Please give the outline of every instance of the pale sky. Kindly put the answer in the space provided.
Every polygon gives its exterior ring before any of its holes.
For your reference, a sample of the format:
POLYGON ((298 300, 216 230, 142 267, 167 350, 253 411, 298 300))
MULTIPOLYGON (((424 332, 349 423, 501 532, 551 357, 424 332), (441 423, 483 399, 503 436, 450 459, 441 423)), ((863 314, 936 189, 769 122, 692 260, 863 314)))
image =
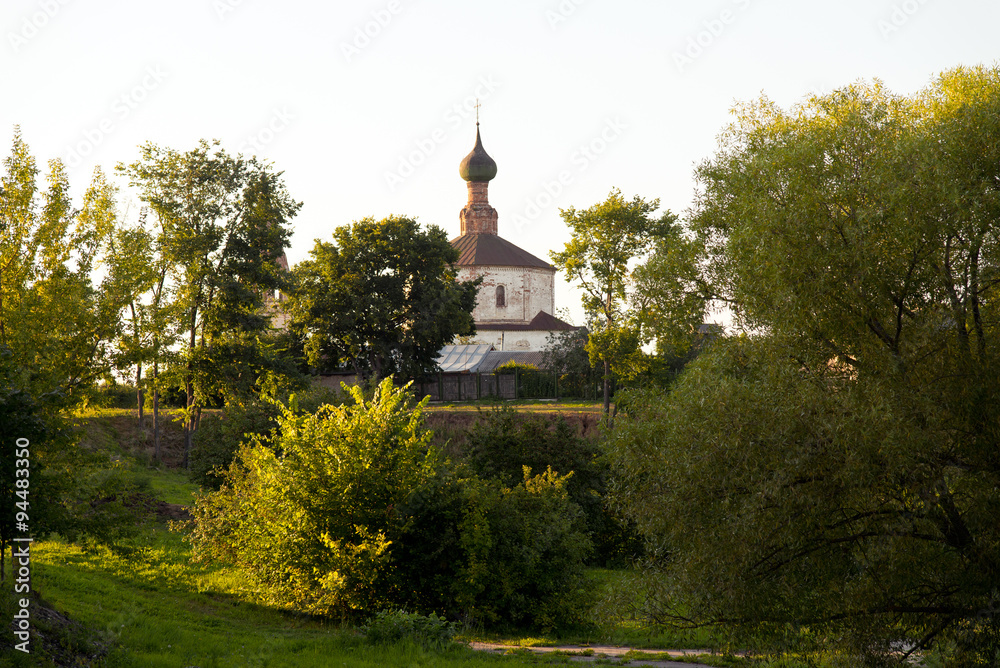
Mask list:
MULTIPOLYGON (((202 139, 219 138, 230 152, 258 155, 282 171, 291 195, 303 203, 288 256, 292 265, 306 257, 316 238, 329 239, 333 228, 367 216, 407 215, 459 235, 458 215, 467 197, 457 166, 475 143, 474 98, 480 98, 483 145, 499 165, 489 190, 502 236, 545 260, 569 239, 558 209, 596 205, 616 186, 629 198, 637 194, 682 215, 692 200, 694 165, 711 156, 734 103, 766 95, 783 106, 861 79, 880 78, 894 92, 909 94, 925 87, 938 73, 956 66, 1000 63, 1000 2, 993 0, 715 0, 704 2, 637 0, 510 0, 492 3, 448 0, 383 0, 323 3, 300 0, 5 0, 0 8, 0 156, 7 156, 15 123, 41 164, 60 157, 69 165, 73 192, 79 201, 97 164, 110 174, 117 163, 137 160, 139 144, 149 141, 185 152, 202 139)), ((559 276, 556 303, 582 325, 579 298, 559 276)))

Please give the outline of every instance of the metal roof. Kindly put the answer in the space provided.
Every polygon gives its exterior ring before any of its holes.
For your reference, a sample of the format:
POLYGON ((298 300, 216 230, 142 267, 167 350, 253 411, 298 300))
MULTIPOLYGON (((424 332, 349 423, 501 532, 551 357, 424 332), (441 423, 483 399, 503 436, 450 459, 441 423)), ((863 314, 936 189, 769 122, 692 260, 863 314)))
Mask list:
POLYGON ((436 361, 442 372, 451 373, 470 371, 483 362, 489 352, 495 350, 491 344, 464 344, 462 345, 449 345, 442 348, 436 361))
POLYGON ((513 361, 520 364, 530 365, 543 370, 546 366, 546 354, 542 351, 494 351, 488 353, 482 363, 471 371, 491 374, 498 367, 509 362, 513 361))

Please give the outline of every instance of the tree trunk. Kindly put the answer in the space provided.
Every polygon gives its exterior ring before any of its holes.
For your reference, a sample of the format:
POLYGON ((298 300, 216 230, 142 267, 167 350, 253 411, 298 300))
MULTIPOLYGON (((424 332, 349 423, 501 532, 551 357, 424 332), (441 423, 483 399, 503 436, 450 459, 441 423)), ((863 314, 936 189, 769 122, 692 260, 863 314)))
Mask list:
POLYGON ((194 424, 195 418, 193 410, 194 402, 193 391, 194 393, 193 385, 189 379, 185 385, 187 396, 186 404, 188 416, 184 424, 184 444, 183 467, 189 470, 189 455, 192 448, 194 424))
POLYGON ((154 462, 160 464, 160 445, 159 422, 159 395, 157 382, 158 374, 158 362, 154 360, 153 371, 153 431, 154 453, 154 462))
POLYGON ((144 428, 144 394, 141 386, 142 372, 142 365, 137 363, 136 380, 137 402, 138 423, 140 431, 144 428))
POLYGON ((184 428, 184 444, 183 467, 189 470, 189 455, 192 447, 195 416, 192 411, 195 403, 193 380, 193 357, 197 342, 197 308, 192 308, 191 313, 189 346, 185 382, 187 417, 184 428))
POLYGON ((604 363, 603 394, 603 411, 605 416, 608 417, 610 413, 610 361, 605 358, 604 363))

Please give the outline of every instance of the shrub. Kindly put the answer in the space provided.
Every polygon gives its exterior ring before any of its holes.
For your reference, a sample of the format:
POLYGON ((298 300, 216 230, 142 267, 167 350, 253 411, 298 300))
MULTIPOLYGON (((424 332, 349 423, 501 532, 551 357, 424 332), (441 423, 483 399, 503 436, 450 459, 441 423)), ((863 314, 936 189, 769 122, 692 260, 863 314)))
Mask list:
POLYGON ((617 520, 605 504, 608 469, 599 443, 579 436, 561 414, 554 421, 538 416, 521 416, 507 404, 492 410, 468 431, 466 457, 469 464, 478 475, 497 480, 508 487, 522 480, 524 466, 536 471, 543 471, 550 467, 561 474, 573 474, 567 484, 568 496, 583 509, 586 524, 595 544, 595 560, 603 565, 619 565, 642 553, 642 541, 631 527, 617 520))
POLYGON ((464 560, 461 581, 465 584, 458 595, 472 621, 549 630, 581 623, 592 602, 592 593, 584 574, 584 564, 592 549, 582 512, 569 498, 565 486, 571 476, 559 476, 550 469, 534 478, 525 467, 522 482, 512 489, 484 482, 475 489, 460 531, 464 560))
POLYGON ((261 602, 319 615, 353 618, 381 609, 405 607, 418 613, 431 611, 509 625, 554 627, 578 620, 586 592, 582 563, 591 549, 580 510, 565 491, 568 478, 550 471, 510 487, 457 473, 430 443, 431 434, 421 422, 424 402, 413 406, 406 388, 398 390, 386 379, 368 399, 359 388, 350 388, 352 405, 322 407, 315 415, 297 415, 283 408, 276 434, 265 444, 242 444, 220 490, 197 497, 191 538, 197 558, 219 560, 234 564, 248 575, 261 602))
POLYGON ((428 616, 408 612, 401 610, 381 610, 361 629, 369 643, 377 644, 395 643, 409 640, 421 645, 427 649, 443 649, 452 643, 457 630, 457 624, 432 613, 428 616))
POLYGON ((358 388, 348 388, 356 403, 349 406, 323 406, 316 414, 297 416, 286 407, 278 418, 279 431, 271 441, 273 448, 243 444, 220 491, 196 499, 194 543, 198 556, 224 558, 242 568, 256 582, 263 600, 315 614, 345 617, 392 605, 384 586, 390 569, 390 537, 395 519, 394 510, 423 479, 433 475, 438 465, 438 452, 429 446, 430 433, 421 427, 421 405, 412 410, 406 390, 395 390, 387 379, 369 401, 358 388))
POLYGON ((509 361, 496 367, 494 372, 501 373, 512 373, 516 371, 523 373, 529 373, 536 372, 539 370, 537 366, 531 364, 518 362, 514 360, 509 361))

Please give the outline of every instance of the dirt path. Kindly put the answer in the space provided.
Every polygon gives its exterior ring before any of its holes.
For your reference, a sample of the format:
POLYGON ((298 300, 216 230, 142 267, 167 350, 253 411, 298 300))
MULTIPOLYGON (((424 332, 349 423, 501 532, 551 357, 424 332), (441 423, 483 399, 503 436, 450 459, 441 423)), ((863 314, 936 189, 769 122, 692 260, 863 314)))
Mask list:
POLYGON ((656 668, 691 668, 695 666, 707 666, 705 664, 665 660, 664 655, 676 657, 697 655, 710 653, 709 650, 641 650, 625 647, 595 645, 581 646, 531 647, 524 648, 516 646, 490 643, 472 642, 469 647, 477 650, 501 654, 517 650, 524 650, 539 654, 543 654, 559 652, 570 656, 571 660, 579 662, 593 662, 602 658, 620 658, 629 653, 633 653, 629 661, 616 664, 622 666, 644 666, 656 668), (650 654, 650 659, 635 658, 635 654, 650 654))

